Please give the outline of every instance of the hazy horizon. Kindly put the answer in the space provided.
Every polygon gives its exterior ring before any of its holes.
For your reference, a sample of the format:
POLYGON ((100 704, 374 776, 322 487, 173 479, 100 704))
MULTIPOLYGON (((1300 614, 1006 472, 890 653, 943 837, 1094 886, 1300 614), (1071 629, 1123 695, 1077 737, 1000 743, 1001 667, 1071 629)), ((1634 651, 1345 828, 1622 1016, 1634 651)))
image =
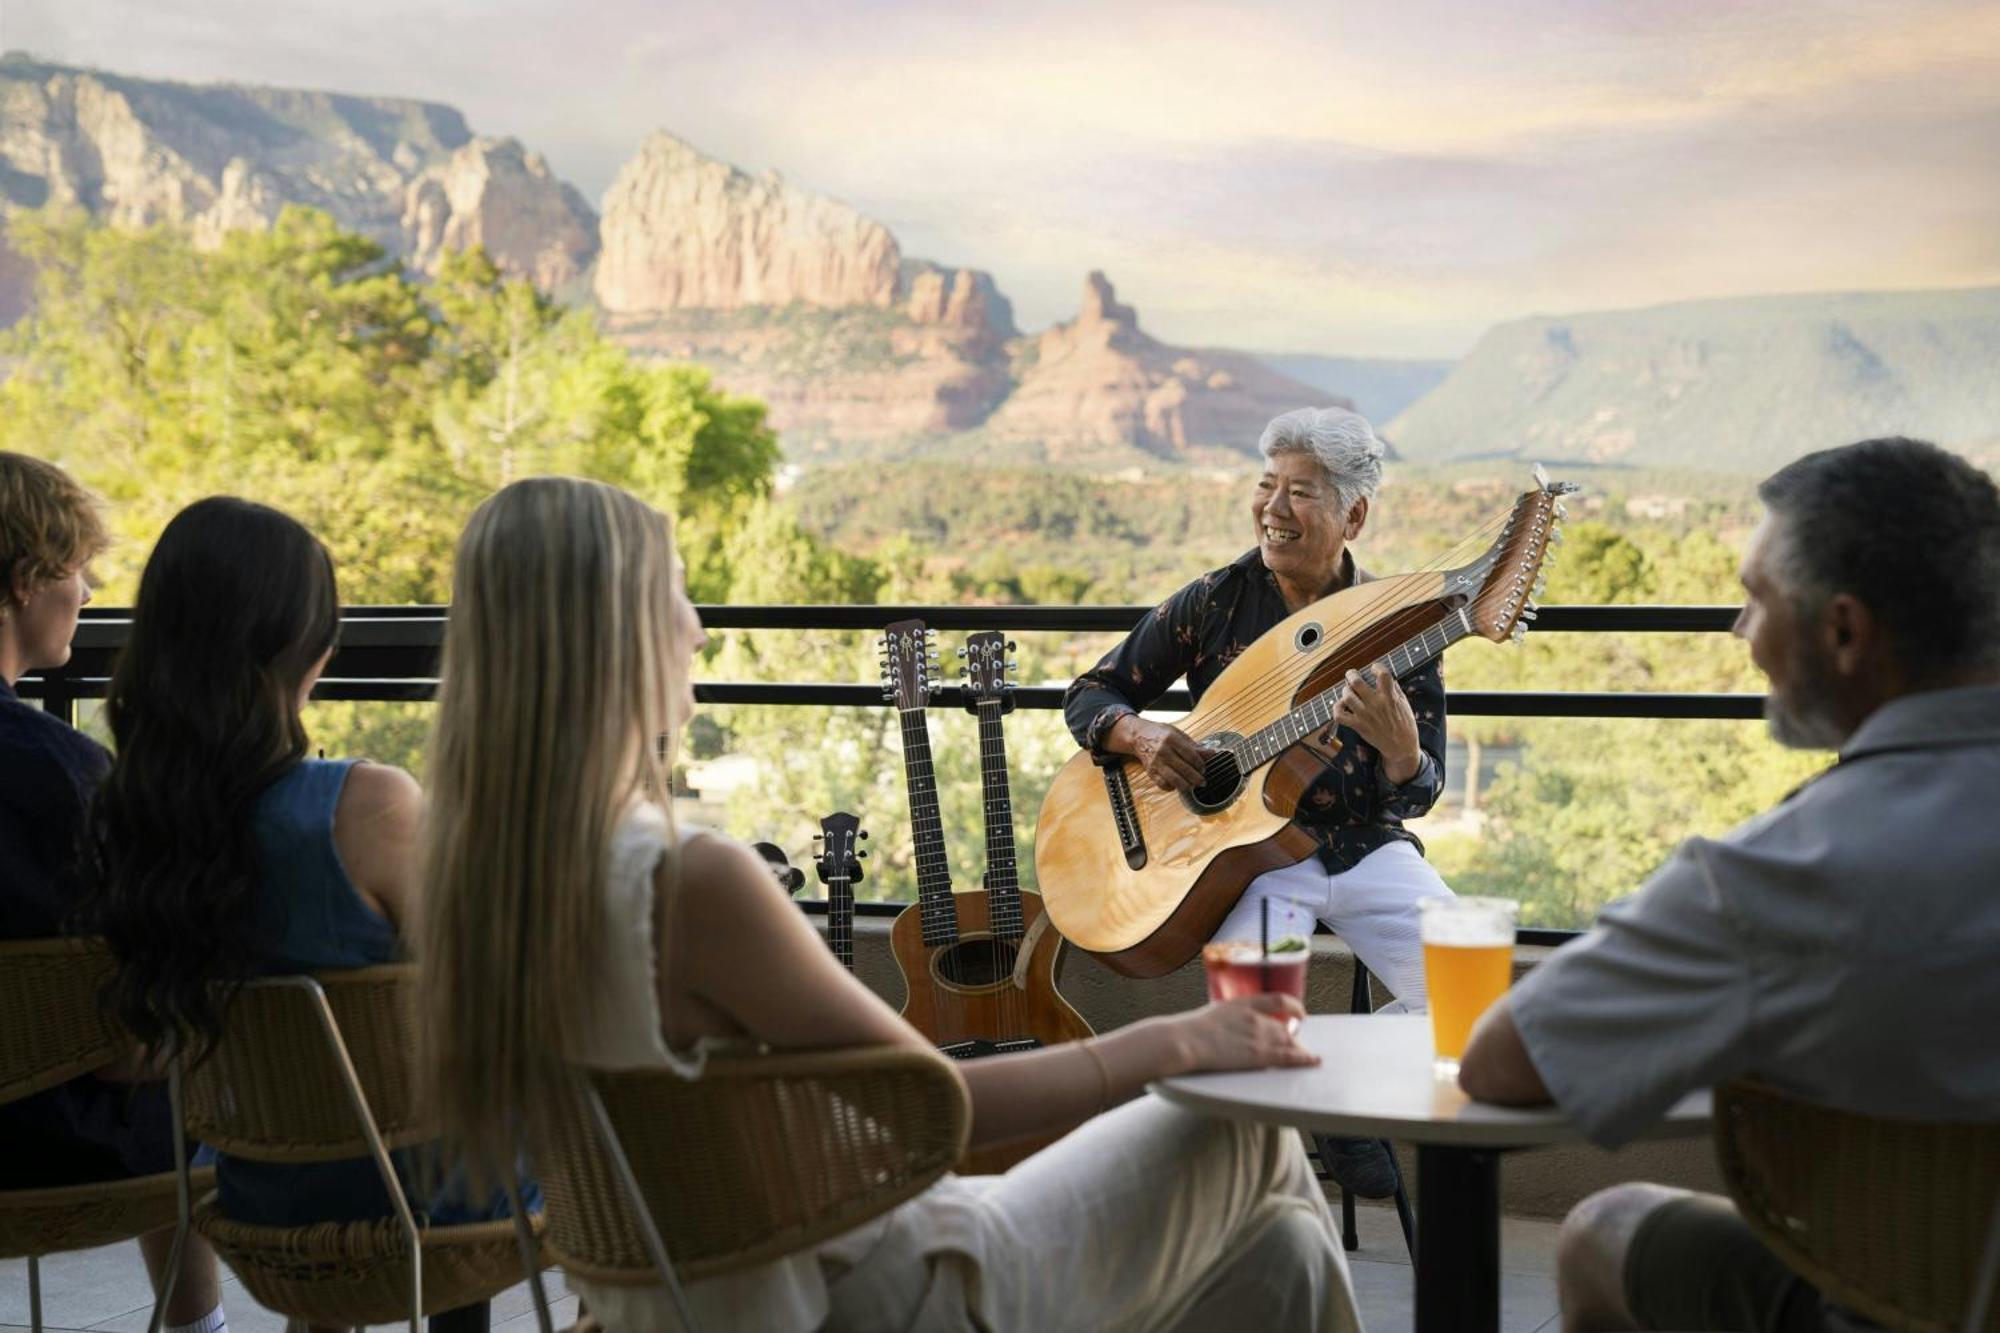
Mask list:
POLYGON ((975 19, 902 0, 688 4, 668 13, 636 1, 450 0, 419 7, 380 0, 296 0, 280 18, 249 0, 0 0, 0 46, 134 76, 274 84, 449 102, 477 133, 518 137, 595 202, 647 133, 662 128, 749 171, 774 169, 888 224, 908 255, 989 269, 1029 329, 1073 316, 1086 270, 1104 269, 1153 334, 1173 342, 1332 356, 1457 358, 1491 325, 1515 318, 1753 294, 2000 285, 2000 8, 1957 1, 1632 4, 1529 0, 1497 10, 1456 0, 1408 0, 1341 7, 1026 4, 975 19))

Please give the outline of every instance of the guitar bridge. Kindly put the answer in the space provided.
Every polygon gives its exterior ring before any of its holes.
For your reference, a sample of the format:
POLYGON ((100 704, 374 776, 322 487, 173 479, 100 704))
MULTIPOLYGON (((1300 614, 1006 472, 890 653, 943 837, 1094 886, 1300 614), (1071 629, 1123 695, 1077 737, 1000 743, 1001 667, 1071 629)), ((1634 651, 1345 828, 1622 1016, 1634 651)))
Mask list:
POLYGON ((1122 850, 1129 868, 1136 871, 1144 867, 1149 859, 1122 757, 1107 755, 1099 758, 1099 769, 1104 779, 1122 850))
POLYGON ((938 1047, 941 1053, 954 1060, 971 1060, 993 1055, 1040 1049, 1043 1043, 1038 1039, 1031 1037, 996 1039, 980 1038, 968 1039, 944 1044, 938 1047))

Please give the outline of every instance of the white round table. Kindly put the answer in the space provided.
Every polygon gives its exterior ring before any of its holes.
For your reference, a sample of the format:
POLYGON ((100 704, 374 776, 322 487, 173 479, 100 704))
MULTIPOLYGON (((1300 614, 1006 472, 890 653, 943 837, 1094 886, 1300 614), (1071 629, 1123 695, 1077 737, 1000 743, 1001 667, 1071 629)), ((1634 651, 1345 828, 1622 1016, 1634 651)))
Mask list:
MULTIPOLYGON (((1422 1015, 1325 1015, 1306 1018, 1299 1039, 1323 1059, 1316 1067, 1191 1075, 1154 1082, 1154 1093, 1192 1110, 1346 1137, 1383 1138, 1414 1143, 1418 1151, 1418 1239, 1415 1268, 1418 1333, 1479 1333, 1497 1330, 1499 1314, 1499 1156, 1502 1151, 1582 1140, 1581 1132, 1554 1107, 1508 1108, 1473 1102, 1453 1082, 1434 1077, 1429 1017, 1422 1015)), ((1688 1136, 1704 1132, 1710 1121, 1710 1095, 1704 1090, 1684 1096, 1644 1137, 1688 1136)))

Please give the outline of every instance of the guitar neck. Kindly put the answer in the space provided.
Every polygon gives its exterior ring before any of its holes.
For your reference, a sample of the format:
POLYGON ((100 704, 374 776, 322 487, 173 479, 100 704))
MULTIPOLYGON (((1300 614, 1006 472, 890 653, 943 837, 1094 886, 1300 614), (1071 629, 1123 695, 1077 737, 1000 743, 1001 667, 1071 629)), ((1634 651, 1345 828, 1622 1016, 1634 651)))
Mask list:
POLYGON ((925 713, 922 707, 900 711, 908 799, 911 812, 924 943, 933 947, 953 943, 958 939, 958 919, 945 850, 925 713))
MULTIPOLYGON (((1288 747, 1330 723, 1345 686, 1325 690, 1230 748, 1235 750, 1239 767, 1245 772, 1272 759, 1288 747)), ((1437 658, 1453 643, 1475 632, 1469 614, 1461 608, 1384 656, 1391 673, 1401 680, 1437 658)))
POLYGON ((854 913, 854 896, 851 878, 845 874, 827 879, 827 936, 829 945, 842 965, 851 972, 854 968, 854 950, 852 928, 854 913))
POLYGON ((982 790, 987 860, 985 880, 990 928, 996 939, 1019 940, 1024 932, 1016 865, 1016 845, 1004 735, 1002 702, 997 698, 978 703, 982 790))

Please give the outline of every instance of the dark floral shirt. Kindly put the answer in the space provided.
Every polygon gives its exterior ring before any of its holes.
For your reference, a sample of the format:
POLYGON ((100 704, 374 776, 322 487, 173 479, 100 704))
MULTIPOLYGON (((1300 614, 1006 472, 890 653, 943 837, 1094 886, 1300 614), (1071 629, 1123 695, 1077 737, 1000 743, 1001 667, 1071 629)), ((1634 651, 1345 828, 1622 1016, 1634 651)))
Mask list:
MULTIPOLYGON (((1260 636, 1292 614, 1258 550, 1253 549, 1229 565, 1201 576, 1165 600, 1115 649, 1069 687, 1064 702, 1065 721, 1080 745, 1099 753, 1118 718, 1146 709, 1184 675, 1196 702, 1227 665, 1260 636)), ((1369 853, 1396 839, 1423 846, 1400 822, 1426 814, 1442 792, 1445 772, 1446 701, 1440 666, 1436 661, 1401 681, 1416 719, 1421 753, 1418 772, 1398 787, 1382 773, 1376 753, 1348 727, 1333 729, 1341 750, 1332 767, 1306 791, 1294 820, 1320 844, 1320 860, 1333 873, 1350 869, 1369 853)), ((1369 577, 1355 570, 1351 552, 1343 552, 1344 583, 1369 577)))

